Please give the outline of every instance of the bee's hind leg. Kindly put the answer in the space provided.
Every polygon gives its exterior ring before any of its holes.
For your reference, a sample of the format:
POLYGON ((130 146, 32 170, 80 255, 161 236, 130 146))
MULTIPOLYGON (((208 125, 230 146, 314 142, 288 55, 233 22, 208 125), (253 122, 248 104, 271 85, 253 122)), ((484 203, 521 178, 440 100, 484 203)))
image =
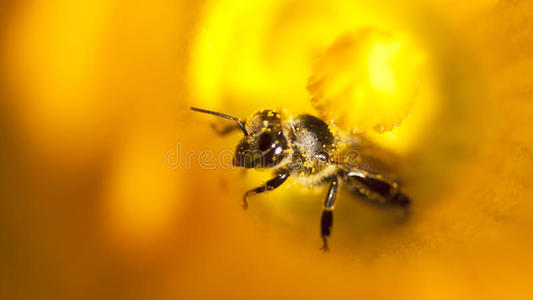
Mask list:
POLYGON ((272 190, 278 187, 286 181, 290 174, 290 170, 288 170, 283 169, 278 171, 275 177, 267 181, 267 182, 260 186, 250 190, 245 193, 243 197, 243 208, 246 209, 248 208, 247 198, 252 195, 272 190))
POLYGON ((333 224, 333 210, 336 198, 338 187, 338 180, 336 176, 332 178, 330 185, 324 204, 323 211, 321 219, 321 236, 323 240, 323 245, 321 250, 325 251, 329 251, 327 240, 331 233, 331 228, 333 224))
POLYGON ((401 208, 403 211, 402 222, 406 221, 409 215, 409 210, 411 202, 408 196, 400 191, 398 183, 384 178, 382 175, 374 174, 364 171, 353 171, 346 174, 346 178, 356 185, 353 191, 359 194, 371 204, 375 204, 379 206, 396 207, 401 208))

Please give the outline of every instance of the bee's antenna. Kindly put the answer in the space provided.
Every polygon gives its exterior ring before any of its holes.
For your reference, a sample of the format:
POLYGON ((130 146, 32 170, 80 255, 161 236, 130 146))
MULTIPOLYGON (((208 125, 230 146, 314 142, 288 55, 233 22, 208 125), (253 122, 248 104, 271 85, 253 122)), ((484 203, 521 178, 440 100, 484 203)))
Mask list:
POLYGON ((210 114, 228 119, 235 121, 236 121, 239 126, 243 132, 245 136, 248 136, 248 132, 246 130, 245 126, 238 118, 234 117, 224 114, 212 111, 191 107, 190 109, 198 112, 210 114))

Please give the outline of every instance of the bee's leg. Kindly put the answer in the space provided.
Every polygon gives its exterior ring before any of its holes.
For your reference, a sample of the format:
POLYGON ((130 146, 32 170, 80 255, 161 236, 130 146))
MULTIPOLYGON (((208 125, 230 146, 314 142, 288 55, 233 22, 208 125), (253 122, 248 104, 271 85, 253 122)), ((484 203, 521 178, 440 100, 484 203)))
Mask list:
POLYGON ((353 171, 346 174, 347 177, 357 184, 356 191, 372 202, 378 204, 401 207, 407 210, 410 204, 410 199, 399 190, 399 183, 386 179, 382 175, 374 174, 364 171, 353 171))
POLYGON ((326 198, 324 202, 324 206, 322 215, 321 220, 321 236, 323 240, 323 247, 320 249, 324 251, 329 251, 328 245, 327 243, 327 239, 330 235, 333 222, 333 210, 336 198, 338 187, 338 180, 336 176, 331 180, 331 182, 326 198))
POLYGON ((233 132, 233 131, 240 130, 240 127, 236 125, 232 124, 221 128, 214 123, 210 123, 212 128, 215 132, 216 133, 221 136, 225 136, 233 132))
POLYGON ((278 187, 286 181, 290 174, 290 170, 288 170, 283 169, 278 171, 275 177, 267 181, 267 182, 260 186, 250 190, 245 193, 243 197, 243 209, 247 209, 248 206, 247 201, 247 197, 248 197, 255 194, 261 193, 272 190, 278 187))

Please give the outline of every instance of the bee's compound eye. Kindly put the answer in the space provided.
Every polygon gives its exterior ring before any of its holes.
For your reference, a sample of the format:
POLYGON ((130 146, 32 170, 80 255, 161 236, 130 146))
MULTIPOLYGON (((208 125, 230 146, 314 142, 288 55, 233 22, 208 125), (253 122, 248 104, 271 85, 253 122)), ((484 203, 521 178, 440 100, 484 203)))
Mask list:
POLYGON ((261 151, 265 151, 269 149, 272 146, 273 142, 273 138, 271 134, 267 133, 262 133, 264 134, 261 134, 258 141, 259 149, 261 151))

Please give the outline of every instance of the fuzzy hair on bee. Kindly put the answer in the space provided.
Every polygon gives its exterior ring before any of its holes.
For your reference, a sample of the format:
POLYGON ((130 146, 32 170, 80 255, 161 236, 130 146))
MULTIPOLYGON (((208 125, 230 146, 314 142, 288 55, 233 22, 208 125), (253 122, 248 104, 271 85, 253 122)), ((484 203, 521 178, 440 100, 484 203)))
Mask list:
POLYGON ((272 178, 258 187, 248 190, 243 197, 243 208, 248 208, 248 198, 255 194, 262 193, 276 189, 289 179, 304 186, 329 186, 323 205, 323 210, 320 222, 320 233, 323 241, 322 250, 329 251, 328 242, 333 223, 333 214, 338 188, 341 184, 353 193, 375 204, 408 208, 411 201, 401 190, 398 182, 383 174, 382 160, 376 158, 369 142, 359 137, 343 138, 336 127, 314 116, 306 114, 294 115, 284 112, 266 109, 259 110, 243 121, 235 117, 212 111, 191 107, 193 111, 210 114, 235 121, 235 124, 219 132, 222 136, 238 128, 245 134, 237 144, 232 165, 243 168, 270 169, 274 173, 272 178))

